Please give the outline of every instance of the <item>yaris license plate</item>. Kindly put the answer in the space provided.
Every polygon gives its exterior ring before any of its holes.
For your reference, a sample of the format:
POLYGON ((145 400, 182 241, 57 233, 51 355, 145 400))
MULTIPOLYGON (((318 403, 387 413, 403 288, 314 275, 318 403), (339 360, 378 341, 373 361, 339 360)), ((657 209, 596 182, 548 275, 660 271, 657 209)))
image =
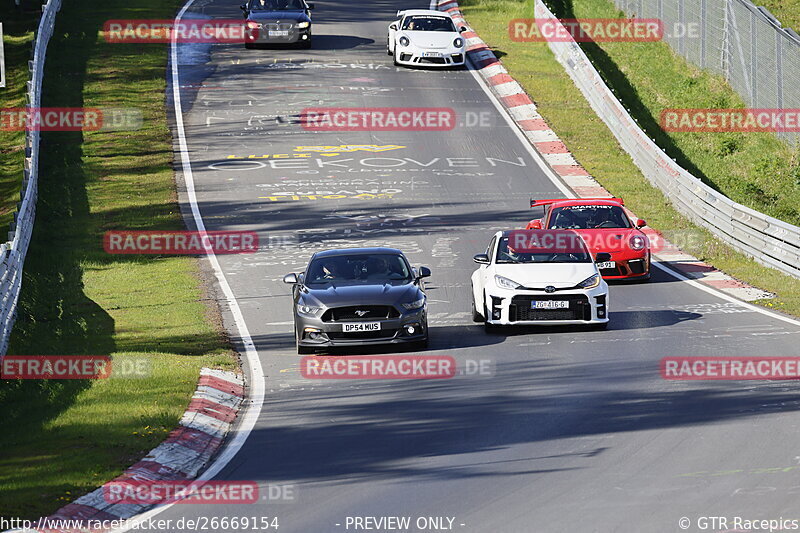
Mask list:
POLYGON ((424 52, 423 55, 423 57, 441 57, 442 54, 439 52, 424 52))
POLYGON ((343 329, 343 332, 361 332, 378 331, 382 328, 380 322, 371 322, 369 323, 346 323, 342 325, 343 329))
POLYGON ((289 35, 289 31, 287 30, 269 30, 268 32, 268 36, 271 37, 288 37, 289 35))
POLYGON ((611 262, 603 262, 597 263, 597 268, 600 269, 612 269, 616 267, 616 263, 613 261, 609 261, 611 262))
POLYGON ((531 309, 569 309, 569 301, 556 301, 546 300, 544 301, 531 301, 531 309))

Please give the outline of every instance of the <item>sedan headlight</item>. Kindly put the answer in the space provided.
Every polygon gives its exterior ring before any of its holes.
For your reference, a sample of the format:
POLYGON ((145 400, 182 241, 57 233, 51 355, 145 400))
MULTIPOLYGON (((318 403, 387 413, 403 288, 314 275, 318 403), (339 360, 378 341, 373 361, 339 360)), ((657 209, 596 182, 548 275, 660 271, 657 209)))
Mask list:
POLYGON ((307 28, 310 26, 310 22, 306 21, 304 21, 298 23, 297 28, 302 29, 307 28))
POLYGON ((632 235, 629 241, 631 249, 636 250, 641 250, 645 248, 646 244, 646 238, 641 235, 632 235))
POLYGON ((404 47, 405 47, 409 46, 410 42, 409 38, 405 36, 401 36, 399 39, 399 44, 404 47))
POLYGON ((261 27, 261 24, 257 22, 251 21, 247 21, 247 28, 252 29, 257 29, 261 27))
POLYGON ((298 314, 309 317, 315 317, 319 315, 322 310, 322 307, 316 307, 303 304, 298 304, 296 306, 298 314))
POLYGON ((423 307, 425 303, 425 298, 421 298, 421 299, 408 303, 403 303, 402 305, 405 309, 410 310, 414 310, 419 309, 423 307))
POLYGON ((459 37, 460 38, 456 38, 453 43, 454 47, 459 48, 460 48, 464 45, 464 41, 463 39, 459 37))
POLYGON ((584 280, 577 285, 577 288, 588 289, 594 288, 600 285, 601 278, 599 274, 595 274, 584 280))
POLYGON ((499 288, 510 289, 512 290, 522 287, 520 284, 508 278, 499 275, 495 275, 495 281, 499 288))

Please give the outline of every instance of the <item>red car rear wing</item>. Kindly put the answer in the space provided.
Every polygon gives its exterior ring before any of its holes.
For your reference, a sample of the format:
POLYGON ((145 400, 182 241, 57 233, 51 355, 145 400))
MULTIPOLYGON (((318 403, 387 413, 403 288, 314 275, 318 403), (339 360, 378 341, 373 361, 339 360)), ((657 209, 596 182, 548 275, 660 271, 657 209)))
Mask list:
MULTIPOLYGON (((557 199, 549 199, 535 200, 531 198, 530 201, 530 208, 547 205, 557 202, 569 201, 574 199, 563 198, 557 199)), ((620 198, 577 198, 573 200, 580 201, 596 201, 594 200, 611 201, 617 203, 624 206, 624 200, 620 198)))

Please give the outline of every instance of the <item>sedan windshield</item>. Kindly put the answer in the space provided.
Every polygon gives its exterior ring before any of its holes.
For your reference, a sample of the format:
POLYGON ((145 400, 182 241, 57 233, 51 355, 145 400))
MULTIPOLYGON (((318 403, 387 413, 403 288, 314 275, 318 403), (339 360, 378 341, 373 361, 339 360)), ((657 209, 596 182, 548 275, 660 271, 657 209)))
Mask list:
POLYGON ((334 283, 338 282, 355 283, 399 282, 408 283, 413 280, 411 272, 404 257, 396 254, 354 254, 329 256, 316 259, 309 265, 306 284, 334 283))
POLYGON ((590 229, 619 228, 630 228, 631 224, 622 207, 611 205, 579 205, 554 208, 550 216, 548 229, 590 229))
POLYGON ((498 246, 496 258, 496 263, 501 264, 528 263, 589 263, 593 261, 590 255, 587 251, 570 250, 569 252, 559 251, 555 249, 551 251, 547 251, 539 253, 518 252, 508 248, 508 238, 504 237, 500 242, 498 246))
POLYGON ((403 21, 401 29, 409 31, 427 31, 450 32, 456 32, 455 28, 451 19, 446 17, 428 16, 408 16, 403 21))
POLYGON ((250 10, 255 11, 263 10, 272 11, 293 11, 304 10, 305 6, 302 0, 251 0, 249 7, 250 10))

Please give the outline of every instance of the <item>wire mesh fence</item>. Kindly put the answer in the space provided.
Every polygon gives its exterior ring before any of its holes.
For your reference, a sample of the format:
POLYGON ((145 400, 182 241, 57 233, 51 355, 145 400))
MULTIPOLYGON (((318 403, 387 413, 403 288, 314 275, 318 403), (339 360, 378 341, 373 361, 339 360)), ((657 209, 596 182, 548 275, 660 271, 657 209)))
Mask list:
MULTIPOLYGON (((745 0, 612 0, 628 17, 659 18, 664 24, 664 39, 674 50, 693 64, 724 76, 735 90, 741 95, 748 107, 764 109, 800 109, 800 35, 790 28, 783 28, 778 20, 765 8, 756 6, 745 0)), ((792 143, 800 142, 800 133, 783 131, 776 134, 792 143)))

